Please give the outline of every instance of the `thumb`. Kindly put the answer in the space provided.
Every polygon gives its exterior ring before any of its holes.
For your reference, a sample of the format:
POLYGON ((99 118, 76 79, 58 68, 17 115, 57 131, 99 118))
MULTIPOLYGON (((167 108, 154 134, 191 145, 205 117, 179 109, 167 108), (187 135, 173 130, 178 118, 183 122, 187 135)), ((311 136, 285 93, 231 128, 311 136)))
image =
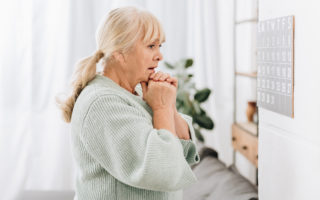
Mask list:
POLYGON ((145 82, 141 82, 141 85, 143 94, 144 96, 147 91, 147 83, 145 82))

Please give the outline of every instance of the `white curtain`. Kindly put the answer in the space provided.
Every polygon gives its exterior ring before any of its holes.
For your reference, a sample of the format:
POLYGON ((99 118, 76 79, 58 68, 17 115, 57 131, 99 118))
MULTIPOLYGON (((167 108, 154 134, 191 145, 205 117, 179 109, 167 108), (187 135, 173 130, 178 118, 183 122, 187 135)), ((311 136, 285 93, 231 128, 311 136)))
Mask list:
POLYGON ((208 87, 214 91, 211 97, 205 105, 210 116, 214 119, 216 126, 214 130, 206 133, 207 145, 212 146, 219 151, 221 158, 227 163, 231 161, 231 151, 229 146, 230 126, 232 114, 232 30, 231 1, 213 0, 198 1, 194 0, 163 0, 159 1, 147 0, 124 1, 114 0, 97 0, 93 1, 79 0, 19 0, 11 1, 0 1, 0 22, 1 26, 0 37, 0 199, 14 199, 19 192, 25 190, 74 190, 74 168, 70 146, 69 125, 63 122, 59 111, 55 105, 53 97, 60 92, 69 92, 68 86, 75 62, 81 58, 90 55, 96 50, 95 33, 101 18, 112 9, 119 6, 132 5, 146 8, 156 15, 162 23, 166 32, 167 40, 163 47, 164 60, 171 62, 177 61, 181 58, 192 57, 195 62, 193 72, 199 88, 208 87))

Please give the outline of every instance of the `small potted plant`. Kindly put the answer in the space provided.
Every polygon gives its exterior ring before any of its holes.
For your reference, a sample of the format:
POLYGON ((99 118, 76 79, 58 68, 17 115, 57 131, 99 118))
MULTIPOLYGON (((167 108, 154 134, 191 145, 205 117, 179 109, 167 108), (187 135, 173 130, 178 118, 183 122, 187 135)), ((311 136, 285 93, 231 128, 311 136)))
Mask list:
POLYGON ((178 79, 178 84, 176 104, 177 110, 182 113, 189 115, 193 118, 193 125, 195 130, 195 134, 197 138, 200 142, 204 143, 205 139, 201 133, 202 128, 210 130, 214 129, 214 123, 211 118, 207 115, 205 111, 200 105, 209 98, 211 91, 209 88, 197 89, 192 79, 193 75, 188 72, 188 68, 192 67, 193 63, 193 60, 189 58, 190 59, 183 59, 179 61, 174 64, 171 64, 167 62, 164 63, 169 70, 173 72, 173 76, 178 79))

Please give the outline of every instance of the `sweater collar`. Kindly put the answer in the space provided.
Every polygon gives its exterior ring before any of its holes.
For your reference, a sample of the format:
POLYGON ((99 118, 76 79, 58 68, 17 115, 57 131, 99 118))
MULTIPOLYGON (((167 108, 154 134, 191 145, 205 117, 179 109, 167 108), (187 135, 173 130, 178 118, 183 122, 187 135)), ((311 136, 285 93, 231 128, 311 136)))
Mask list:
POLYGON ((139 95, 140 96, 135 95, 123 88, 111 79, 107 77, 100 74, 97 74, 95 78, 89 83, 89 85, 93 84, 97 84, 102 85, 108 88, 112 88, 115 91, 120 92, 125 95, 130 97, 133 99, 145 108, 149 113, 152 117, 152 110, 149 106, 143 99, 143 94, 141 86, 141 84, 138 84, 135 89, 135 90, 139 95))
POLYGON ((143 94, 142 93, 142 89, 140 84, 137 84, 137 87, 136 85, 135 90, 138 95, 135 95, 130 92, 119 85, 111 79, 108 77, 104 76, 100 74, 97 74, 95 78, 93 79, 92 83, 98 82, 104 85, 112 88, 118 91, 124 92, 126 94, 135 98, 142 99, 143 94))

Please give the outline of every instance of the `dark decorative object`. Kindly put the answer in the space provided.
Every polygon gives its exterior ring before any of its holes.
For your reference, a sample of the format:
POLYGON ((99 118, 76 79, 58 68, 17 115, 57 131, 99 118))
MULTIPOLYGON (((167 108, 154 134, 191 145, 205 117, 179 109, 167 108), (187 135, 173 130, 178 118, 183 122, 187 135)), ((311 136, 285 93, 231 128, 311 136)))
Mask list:
POLYGON ((249 122, 253 122, 254 120, 254 115, 256 112, 256 108, 257 110, 256 105, 256 101, 248 101, 248 105, 246 111, 247 118, 249 122))

